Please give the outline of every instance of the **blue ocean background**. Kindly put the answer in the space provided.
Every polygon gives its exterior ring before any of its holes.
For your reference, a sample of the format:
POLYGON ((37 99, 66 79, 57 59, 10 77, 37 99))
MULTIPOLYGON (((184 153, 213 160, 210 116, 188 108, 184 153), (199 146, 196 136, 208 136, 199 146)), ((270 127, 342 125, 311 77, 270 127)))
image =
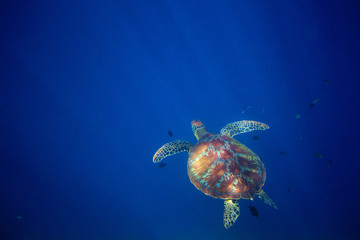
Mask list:
POLYGON ((132 239, 178 240, 255 239, 360 239, 359 223, 359 156, 360 6, 359 1, 294 1, 286 0, 264 1, 198 1, 161 1, 63 0, 59 1, 2 1, 0 9, 1 44, 0 49, 0 240, 76 239, 99 240, 132 239), (260 156, 267 171, 267 179, 263 188, 278 206, 278 211, 258 200, 240 200, 240 217, 228 231, 223 225, 223 201, 206 196, 192 185, 187 175, 187 153, 181 153, 165 159, 166 167, 160 168, 152 162, 153 155, 163 144, 178 139, 184 139, 196 144, 190 122, 199 117, 210 131, 216 133, 228 123, 241 120, 253 120, 267 123, 271 129, 243 134, 234 137, 260 156), (259 212, 259 217, 252 216, 248 205, 254 206, 259 212))

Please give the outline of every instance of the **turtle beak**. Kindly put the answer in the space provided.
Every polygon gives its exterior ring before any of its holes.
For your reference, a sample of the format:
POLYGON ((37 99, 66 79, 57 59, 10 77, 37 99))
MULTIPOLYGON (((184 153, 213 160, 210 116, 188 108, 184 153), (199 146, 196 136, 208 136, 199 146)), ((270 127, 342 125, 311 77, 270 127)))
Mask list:
POLYGON ((194 120, 191 122, 192 126, 193 133, 195 133, 195 131, 199 128, 203 126, 203 125, 200 119, 195 119, 197 120, 194 120))

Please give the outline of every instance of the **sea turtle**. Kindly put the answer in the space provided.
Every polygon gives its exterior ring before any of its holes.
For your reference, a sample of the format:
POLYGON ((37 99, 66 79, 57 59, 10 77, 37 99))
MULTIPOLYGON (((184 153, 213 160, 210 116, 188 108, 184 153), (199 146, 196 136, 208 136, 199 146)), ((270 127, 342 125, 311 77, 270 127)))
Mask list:
POLYGON ((224 199, 225 210, 223 219, 225 228, 229 228, 236 220, 240 213, 238 201, 240 198, 253 200, 255 194, 266 203, 277 209, 277 206, 261 188, 265 184, 266 174, 264 166, 259 157, 251 150, 233 138, 237 134, 249 132, 255 130, 265 130, 270 128, 265 124, 254 121, 239 121, 231 123, 222 128, 219 134, 209 133, 200 119, 192 120, 192 130, 198 142, 194 145, 187 141, 183 140, 178 140, 165 144, 157 151, 153 157, 153 162, 157 163, 166 157, 185 151, 189 153, 187 169, 190 180, 195 186, 199 190, 205 194, 215 198, 224 199))

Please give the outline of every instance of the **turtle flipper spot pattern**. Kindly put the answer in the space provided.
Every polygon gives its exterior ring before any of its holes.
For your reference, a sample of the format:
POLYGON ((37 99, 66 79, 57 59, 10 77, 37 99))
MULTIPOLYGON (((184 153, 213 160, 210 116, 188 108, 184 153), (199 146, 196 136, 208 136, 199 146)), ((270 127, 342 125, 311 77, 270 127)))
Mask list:
POLYGON ((166 157, 182 152, 186 151, 190 152, 192 145, 190 142, 183 140, 175 140, 177 141, 170 142, 164 145, 159 149, 157 151, 153 157, 153 162, 155 163, 159 162, 166 157))
POLYGON ((258 193, 258 197, 262 200, 267 204, 276 209, 278 209, 278 208, 274 201, 262 190, 258 193))
POLYGON ((269 126, 265 124, 260 122, 254 121, 242 120, 244 121, 239 121, 227 124, 225 127, 221 129, 220 133, 226 135, 230 137, 232 137, 238 134, 249 132, 255 130, 265 130, 269 129, 269 126))
POLYGON ((240 214, 240 210, 238 200, 234 200, 230 199, 224 201, 225 210, 224 213, 224 220, 223 218, 225 228, 227 229, 234 224, 236 220, 240 214))

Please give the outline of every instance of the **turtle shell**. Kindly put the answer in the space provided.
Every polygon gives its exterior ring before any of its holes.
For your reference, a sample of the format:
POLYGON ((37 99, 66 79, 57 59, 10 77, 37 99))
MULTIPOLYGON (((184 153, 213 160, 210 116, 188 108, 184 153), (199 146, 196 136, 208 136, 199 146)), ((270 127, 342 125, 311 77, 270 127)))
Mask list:
POLYGON ((193 148, 189 156, 188 163, 188 174, 191 182, 200 190, 204 193, 215 198, 226 199, 241 199, 239 198, 249 199, 259 192, 264 184, 266 177, 266 172, 263 164, 258 156, 252 151, 244 145, 232 138, 225 135, 209 133, 200 139, 198 143, 193 148))

